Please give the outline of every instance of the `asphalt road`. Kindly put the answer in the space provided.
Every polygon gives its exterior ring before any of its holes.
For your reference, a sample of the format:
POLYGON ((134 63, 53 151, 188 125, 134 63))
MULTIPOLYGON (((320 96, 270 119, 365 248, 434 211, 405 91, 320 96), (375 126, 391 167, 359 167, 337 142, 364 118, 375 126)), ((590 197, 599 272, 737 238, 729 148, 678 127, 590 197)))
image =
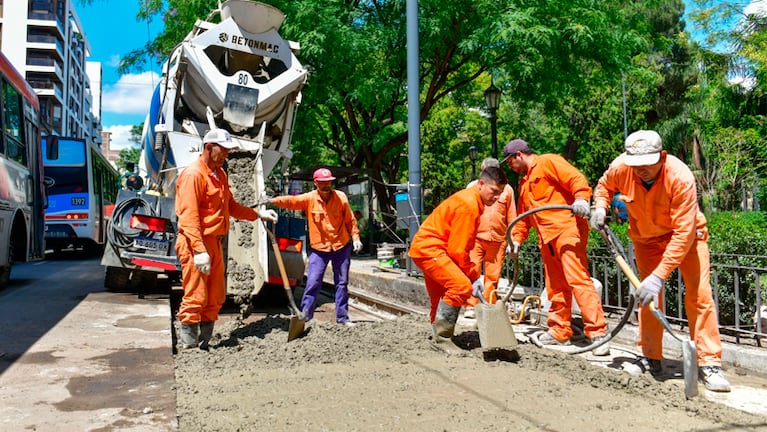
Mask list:
POLYGON ((106 431, 123 430, 160 431, 175 430, 176 419, 173 366, 170 329, 170 308, 167 294, 110 293, 103 288, 103 268, 99 263, 100 258, 75 253, 59 255, 40 262, 15 264, 9 286, 0 293, 0 430, 71 431, 100 430, 106 431))

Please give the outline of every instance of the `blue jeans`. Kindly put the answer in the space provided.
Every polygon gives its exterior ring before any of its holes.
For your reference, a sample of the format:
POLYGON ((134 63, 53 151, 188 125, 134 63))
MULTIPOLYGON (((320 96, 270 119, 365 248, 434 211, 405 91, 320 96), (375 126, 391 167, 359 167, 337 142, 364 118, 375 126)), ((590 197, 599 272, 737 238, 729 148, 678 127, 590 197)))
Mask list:
POLYGON ((337 251, 325 252, 312 250, 308 260, 307 281, 302 300, 302 309, 307 321, 311 320, 316 306, 317 297, 322 286, 323 278, 328 262, 332 262, 335 290, 335 305, 337 322, 342 323, 349 321, 348 314, 348 277, 352 247, 350 243, 337 251))

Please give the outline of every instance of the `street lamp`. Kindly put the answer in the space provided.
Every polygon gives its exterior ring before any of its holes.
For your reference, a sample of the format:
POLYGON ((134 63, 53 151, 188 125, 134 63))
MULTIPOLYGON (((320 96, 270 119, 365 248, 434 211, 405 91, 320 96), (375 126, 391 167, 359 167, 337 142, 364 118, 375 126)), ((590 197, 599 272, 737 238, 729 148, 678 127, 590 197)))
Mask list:
POLYGON ((497 127, 496 123, 497 119, 496 113, 500 104, 501 90, 494 85, 491 77, 491 83, 484 93, 486 105, 489 114, 489 118, 491 125, 492 155, 493 158, 498 158, 497 139, 497 127))
POLYGON ((472 179, 473 181, 476 177, 476 162, 478 158, 478 152, 476 146, 472 145, 468 148, 469 159, 470 158, 472 166, 472 179))

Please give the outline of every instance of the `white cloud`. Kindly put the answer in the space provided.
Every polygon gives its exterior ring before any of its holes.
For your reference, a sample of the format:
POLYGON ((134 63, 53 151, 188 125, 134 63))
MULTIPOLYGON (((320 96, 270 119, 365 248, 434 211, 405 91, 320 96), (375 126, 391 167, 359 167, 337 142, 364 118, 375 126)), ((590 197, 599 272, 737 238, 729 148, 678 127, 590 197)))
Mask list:
POLYGON ((103 90, 102 103, 102 110, 106 112, 121 114, 145 114, 148 110, 154 88, 159 81, 159 75, 154 72, 144 72, 139 74, 127 74, 122 76, 117 83, 111 86, 105 86, 103 90))
POLYGON ((767 16, 767 1, 759 0, 753 0, 744 10, 744 14, 748 15, 767 16))
POLYGON ((105 127, 105 130, 111 133, 111 137, 110 148, 113 150, 120 150, 131 147, 138 147, 138 145, 130 141, 131 133, 130 133, 133 126, 129 125, 117 125, 105 127))

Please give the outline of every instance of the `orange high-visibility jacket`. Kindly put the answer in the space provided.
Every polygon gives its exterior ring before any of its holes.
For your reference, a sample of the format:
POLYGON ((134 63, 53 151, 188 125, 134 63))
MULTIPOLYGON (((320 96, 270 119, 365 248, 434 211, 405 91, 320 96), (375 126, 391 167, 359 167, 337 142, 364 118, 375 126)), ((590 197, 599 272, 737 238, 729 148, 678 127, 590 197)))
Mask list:
MULTIPOLYGON (((519 194, 517 208, 517 213, 521 214, 526 211, 546 205, 570 205, 577 199, 590 200, 592 191, 585 176, 576 168, 561 156, 554 154, 533 155, 526 174, 519 179, 519 194)), ((564 210, 551 210, 538 212, 518 222, 513 229, 512 234, 513 241, 521 244, 526 240, 531 226, 535 228, 538 233, 540 244, 546 244, 561 234, 563 225, 576 223, 576 217, 571 212, 564 210)))
POLYGON ((478 229, 480 217, 485 207, 480 197, 478 187, 472 187, 455 193, 439 204, 420 226, 409 249, 409 256, 416 258, 431 258, 446 255, 473 281, 479 277, 479 267, 472 264, 470 258, 470 252, 473 248, 478 229))
POLYGON ((308 220, 309 238, 312 249, 324 252, 339 250, 348 244, 350 240, 360 241, 359 232, 357 224, 345 193, 337 190, 333 190, 330 198, 326 203, 322 198, 317 190, 294 196, 281 196, 273 198, 272 204, 278 207, 294 210, 301 210, 305 212, 308 220))
POLYGON ((696 182, 690 169, 680 160, 664 151, 661 157, 666 159, 652 187, 648 191, 642 184, 642 180, 634 174, 633 169, 623 163, 623 155, 617 157, 610 165, 598 182, 595 192, 595 207, 608 209, 613 194, 617 191, 621 193, 629 213, 629 236, 635 243, 655 244, 668 242, 662 260, 653 273, 665 280, 669 278, 673 270, 677 268, 688 253, 696 238, 698 230, 703 237, 707 231, 705 217, 698 207, 697 201, 696 182))
POLYGON ((242 220, 254 220, 258 218, 258 212, 235 201, 230 189, 227 176, 223 169, 217 168, 215 173, 199 158, 180 173, 176 183, 176 194, 175 207, 178 218, 178 231, 180 235, 186 236, 194 252, 202 252, 206 250, 202 240, 202 236, 221 236, 226 235, 229 229, 229 216, 242 220))

